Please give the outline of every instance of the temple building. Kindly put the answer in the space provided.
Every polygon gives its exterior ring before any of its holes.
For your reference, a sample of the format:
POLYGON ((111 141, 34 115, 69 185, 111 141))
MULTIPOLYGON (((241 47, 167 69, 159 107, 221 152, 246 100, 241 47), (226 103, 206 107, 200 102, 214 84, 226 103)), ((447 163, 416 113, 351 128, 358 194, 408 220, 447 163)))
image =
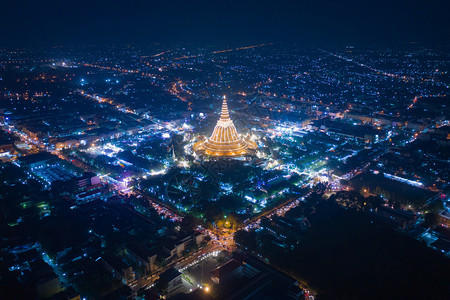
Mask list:
POLYGON ((213 157, 234 157, 245 156, 253 153, 257 146, 254 142, 239 136, 233 122, 230 118, 228 108, 226 97, 224 95, 220 117, 210 138, 209 138, 204 141, 197 142, 194 146, 194 151, 199 154, 202 154, 213 157))

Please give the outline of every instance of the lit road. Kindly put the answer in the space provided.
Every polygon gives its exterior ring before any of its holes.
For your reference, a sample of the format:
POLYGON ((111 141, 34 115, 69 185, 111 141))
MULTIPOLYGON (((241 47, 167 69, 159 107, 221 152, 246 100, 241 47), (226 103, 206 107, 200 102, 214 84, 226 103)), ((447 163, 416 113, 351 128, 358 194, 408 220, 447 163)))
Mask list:
POLYGON ((189 267, 198 263, 203 259, 209 256, 210 254, 224 250, 222 246, 215 244, 209 244, 209 245, 202 249, 185 258, 180 259, 175 265, 176 269, 183 270, 189 267))
POLYGON ((138 190, 134 190, 133 193, 139 197, 142 197, 147 200, 158 213, 158 214, 163 215, 167 218, 171 219, 173 221, 179 222, 182 220, 182 216, 177 212, 172 211, 172 209, 166 205, 150 197, 143 192, 142 192, 138 190))
POLYGON ((252 228, 259 227, 260 222, 263 217, 267 217, 271 218, 274 215, 283 215, 289 210, 295 207, 308 196, 310 195, 310 192, 304 196, 300 197, 295 197, 283 203, 268 211, 261 214, 245 224, 242 229, 248 230, 252 228))

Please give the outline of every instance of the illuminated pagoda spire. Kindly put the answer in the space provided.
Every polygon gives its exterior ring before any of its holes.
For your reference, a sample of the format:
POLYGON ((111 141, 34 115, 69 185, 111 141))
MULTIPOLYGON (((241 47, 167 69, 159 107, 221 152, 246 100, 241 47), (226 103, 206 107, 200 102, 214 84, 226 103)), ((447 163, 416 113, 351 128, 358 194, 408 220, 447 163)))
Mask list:
POLYGON ((230 120, 228 108, 226 97, 224 94, 223 98, 221 114, 221 120, 224 121, 230 120))
POLYGON ((193 148, 198 152, 202 152, 208 156, 217 157, 222 157, 243 156, 250 153, 248 152, 257 147, 255 143, 251 141, 245 140, 239 136, 233 122, 230 118, 229 113, 226 96, 223 97, 222 107, 219 119, 210 138, 203 142, 198 142, 193 148))

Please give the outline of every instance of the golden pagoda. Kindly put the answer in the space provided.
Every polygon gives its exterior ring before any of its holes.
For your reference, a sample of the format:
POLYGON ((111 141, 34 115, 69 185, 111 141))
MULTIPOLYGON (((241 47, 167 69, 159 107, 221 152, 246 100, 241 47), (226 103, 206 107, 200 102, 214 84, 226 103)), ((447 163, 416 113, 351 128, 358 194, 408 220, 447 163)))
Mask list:
POLYGON ((204 141, 197 142, 194 146, 194 151, 213 157, 229 157, 244 156, 250 153, 258 147, 253 141, 241 138, 238 134, 233 122, 230 118, 226 98, 224 95, 220 117, 210 138, 209 138, 204 141))

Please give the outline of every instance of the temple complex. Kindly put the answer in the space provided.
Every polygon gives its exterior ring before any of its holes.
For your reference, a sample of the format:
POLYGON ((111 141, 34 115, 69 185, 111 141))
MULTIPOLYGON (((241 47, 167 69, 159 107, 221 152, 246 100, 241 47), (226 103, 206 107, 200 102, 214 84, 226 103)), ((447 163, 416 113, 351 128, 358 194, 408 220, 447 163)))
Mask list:
POLYGON ((226 97, 224 95, 220 117, 210 138, 206 139, 206 141, 199 141, 194 146, 194 150, 198 153, 213 157, 229 157, 244 156, 249 154, 257 148, 257 144, 252 141, 243 138, 239 136, 233 122, 230 118, 226 97))

